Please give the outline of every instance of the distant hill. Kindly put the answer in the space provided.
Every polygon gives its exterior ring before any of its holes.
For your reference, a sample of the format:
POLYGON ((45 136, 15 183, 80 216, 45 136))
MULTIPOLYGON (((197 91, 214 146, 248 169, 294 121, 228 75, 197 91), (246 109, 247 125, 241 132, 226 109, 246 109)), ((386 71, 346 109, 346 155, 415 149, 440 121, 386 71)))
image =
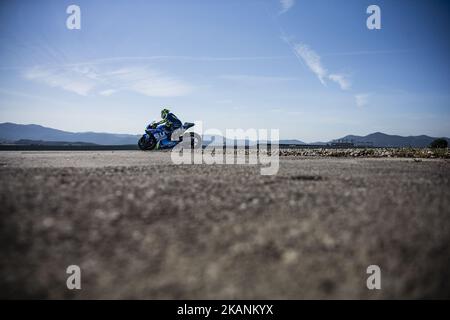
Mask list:
POLYGON ((306 143, 302 141, 295 139, 288 139, 286 140, 280 140, 279 143, 282 144, 299 145, 305 145, 306 143))
MULTIPOLYGON (((364 136, 348 135, 338 140, 350 141, 354 142, 356 145, 360 144, 365 145, 368 143, 375 147, 428 147, 432 141, 437 138, 424 135, 414 136, 408 136, 390 135, 378 132, 364 136)), ((450 143, 450 138, 443 138, 446 139, 450 143)))
POLYGON ((329 143, 325 142, 321 142, 320 141, 316 142, 308 143, 308 145, 315 145, 319 146, 321 145, 325 146, 329 143))
POLYGON ((97 144, 84 142, 77 142, 57 141, 50 141, 34 140, 22 139, 14 142, 14 144, 19 145, 25 145, 46 146, 97 146, 97 144))
POLYGON ((91 143, 101 145, 125 145, 136 144, 139 136, 135 135, 125 134, 86 132, 76 133, 59 130, 32 124, 26 125, 10 123, 0 123, 0 141, 4 142, 14 142, 20 140, 27 140, 53 142, 62 142, 67 143, 71 142, 76 143, 91 143))

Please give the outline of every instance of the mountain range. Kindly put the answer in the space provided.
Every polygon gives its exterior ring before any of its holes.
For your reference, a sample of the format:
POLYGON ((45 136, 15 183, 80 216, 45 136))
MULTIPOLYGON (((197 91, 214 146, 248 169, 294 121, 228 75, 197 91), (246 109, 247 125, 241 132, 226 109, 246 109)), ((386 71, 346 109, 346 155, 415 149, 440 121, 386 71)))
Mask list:
MULTIPOLYGON (((34 142, 38 141, 41 144, 53 144, 58 143, 110 145, 135 145, 140 135, 107 133, 85 132, 80 132, 76 133, 54 129, 34 124, 27 125, 11 123, 0 123, 0 143, 7 144, 25 144, 29 141, 34 142)), ((326 144, 340 141, 351 142, 357 145, 362 145, 378 147, 427 147, 436 138, 424 135, 414 136, 405 136, 391 135, 379 132, 364 136, 350 135, 328 142, 317 142, 312 145, 326 145, 326 144)), ((280 140, 280 144, 303 145, 307 145, 303 141, 293 139, 287 140, 280 140)), ((445 138, 450 143, 450 138, 445 138)), ((205 137, 204 140, 210 140, 205 137)))
POLYGON ((136 144, 139 137, 138 135, 124 134, 101 133, 91 132, 83 132, 77 133, 64 131, 41 126, 40 125, 32 124, 25 125, 12 123, 0 123, 0 141, 9 143, 21 140, 47 141, 50 142, 77 142, 92 143, 102 145, 121 145, 136 144))
MULTIPOLYGON (((376 147, 425 147, 429 146, 432 141, 436 139, 436 137, 432 137, 425 135, 413 136, 409 136, 389 135, 381 132, 377 132, 364 136, 348 135, 338 140, 345 141, 350 141, 357 145, 368 145, 376 147)), ((447 141, 450 146, 450 139, 444 137, 447 141)))

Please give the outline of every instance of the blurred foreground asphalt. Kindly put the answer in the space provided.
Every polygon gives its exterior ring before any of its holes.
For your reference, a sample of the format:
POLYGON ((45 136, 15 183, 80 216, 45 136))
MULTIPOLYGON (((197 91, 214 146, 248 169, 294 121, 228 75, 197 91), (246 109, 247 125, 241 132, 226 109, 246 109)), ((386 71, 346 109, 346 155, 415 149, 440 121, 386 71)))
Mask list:
POLYGON ((274 176, 262 176, 257 165, 172 165, 168 152, 110 151, 86 152, 0 152, 0 285, 2 298, 33 298, 110 299, 123 298, 158 299, 171 298, 194 299, 267 299, 450 298, 450 162, 446 160, 376 159, 280 157, 280 172, 274 176), (82 289, 71 291, 66 288, 66 267, 75 264, 82 269, 82 289), (366 268, 374 264, 381 267, 381 290, 368 290, 366 268))

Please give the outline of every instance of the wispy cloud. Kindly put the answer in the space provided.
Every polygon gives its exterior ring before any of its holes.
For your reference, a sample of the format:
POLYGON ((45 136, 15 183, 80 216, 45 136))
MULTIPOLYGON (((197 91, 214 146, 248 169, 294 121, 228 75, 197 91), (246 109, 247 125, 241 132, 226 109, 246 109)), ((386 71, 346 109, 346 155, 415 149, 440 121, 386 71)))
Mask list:
POLYGON ((165 75, 160 72, 148 69, 149 68, 131 67, 123 68, 110 73, 111 82, 121 89, 133 91, 149 96, 165 97, 176 96, 181 96, 186 94, 193 90, 191 86, 174 78, 165 75))
POLYGON ((205 62, 234 62, 247 61, 270 60, 281 60, 291 58, 288 56, 233 56, 226 57, 222 56, 192 56, 170 55, 156 55, 152 56, 127 56, 111 57, 93 60, 89 61, 66 64, 66 66, 80 66, 87 65, 89 66, 95 64, 95 65, 117 63, 141 63, 147 61, 182 61, 205 62))
POLYGON ((111 89, 105 89, 107 90, 100 91, 99 94, 103 96, 109 96, 115 93, 116 91, 117 93, 117 90, 111 89))
MULTIPOLYGON (((159 61, 180 61, 203 62, 207 63, 210 62, 240 62, 245 61, 286 60, 291 58, 291 55, 269 56, 215 56, 190 56, 168 55, 157 55, 153 56, 127 56, 111 57, 85 61, 60 64, 56 66, 75 67, 99 65, 105 64, 105 65, 117 63, 131 64, 159 61)), ((23 66, 0 66, 0 70, 27 70, 30 68, 23 66)))
POLYGON ((244 85, 261 85, 274 84, 283 82, 296 80, 296 78, 289 77, 267 76, 260 76, 240 74, 234 74, 232 75, 221 75, 220 78, 223 79, 228 80, 244 85))
POLYGON ((349 80, 347 79, 345 75, 341 74, 330 74, 328 77, 330 80, 335 82, 338 83, 342 90, 348 90, 351 88, 351 84, 349 80))
MULTIPOLYGON (((320 82, 324 85, 326 85, 326 80, 330 80, 338 84, 342 90, 349 90, 351 87, 351 83, 347 76, 343 74, 333 73, 331 75, 321 61, 321 57, 313 50, 309 46, 301 43, 293 45, 294 52, 299 59, 306 64, 306 65, 318 78, 320 82)), ((290 42, 283 38, 284 41, 290 42)))
POLYGON ((233 103, 233 100, 231 99, 219 99, 221 100, 216 100, 215 103, 220 104, 229 104, 233 103))
POLYGON ((295 0, 279 0, 281 7, 280 15, 286 12, 294 6, 295 2, 295 0))
POLYGON ((317 76, 321 83, 325 85, 325 79, 328 72, 322 64, 320 56, 313 50, 308 46, 304 44, 296 44, 294 47, 296 53, 302 60, 311 71, 317 76))
POLYGON ((82 70, 72 69, 64 70, 66 69, 50 69, 42 67, 34 67, 25 74, 26 79, 37 81, 52 87, 56 87, 85 96, 96 86, 96 82, 90 73, 82 70))
POLYGON ((71 65, 47 67, 35 67, 25 72, 25 78, 31 80, 53 87, 58 88, 84 96, 91 94, 98 94, 104 96, 109 96, 119 91, 129 91, 138 93, 149 96, 162 97, 180 96, 185 95, 191 92, 193 87, 187 83, 146 66, 133 66, 123 67, 119 69, 108 67, 99 68, 98 65, 93 64, 91 65, 71 65))
POLYGON ((358 94, 354 96, 356 97, 355 98, 356 104, 358 107, 362 107, 366 106, 369 102, 369 98, 370 94, 358 94))

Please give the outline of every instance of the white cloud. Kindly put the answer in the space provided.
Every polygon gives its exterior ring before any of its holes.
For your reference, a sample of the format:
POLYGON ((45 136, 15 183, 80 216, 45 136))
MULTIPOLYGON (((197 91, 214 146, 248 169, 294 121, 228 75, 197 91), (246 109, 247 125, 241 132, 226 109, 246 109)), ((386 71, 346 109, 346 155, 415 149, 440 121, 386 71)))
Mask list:
POLYGON ((116 91, 117 93, 117 90, 111 89, 105 89, 107 90, 100 91, 99 94, 105 96, 109 96, 115 93, 116 91))
POLYGON ((342 90, 349 90, 351 87, 351 83, 349 79, 345 75, 336 73, 329 74, 328 71, 321 61, 321 57, 313 50, 309 46, 300 43, 293 46, 294 52, 300 60, 304 62, 309 69, 315 74, 323 85, 326 85, 326 79, 330 80, 338 84, 342 90))
POLYGON ((176 79, 166 76, 159 72, 139 67, 132 67, 130 68, 124 68, 114 71, 109 74, 111 82, 124 89, 140 93, 149 96, 163 97, 180 96, 187 94, 192 91, 192 87, 176 79))
MULTIPOLYGON (((248 61, 281 60, 288 59, 289 56, 243 56, 186 56, 169 55, 157 55, 153 56, 126 56, 112 57, 93 60, 85 62, 71 63, 66 66, 86 66, 115 63, 130 63, 137 62, 141 63, 147 61, 151 62, 154 61, 182 61, 205 62, 227 61, 230 62, 248 61)), ((4 69, 4 67, 0 67, 0 69, 4 69)))
POLYGON ((188 84, 182 81, 164 74, 158 71, 149 68, 145 66, 134 66, 117 69, 107 68, 99 68, 99 66, 94 65, 75 65, 51 67, 35 67, 25 73, 25 78, 31 80, 78 94, 84 96, 91 94, 98 94, 104 96, 108 96, 112 95, 118 91, 131 91, 149 96, 160 97, 168 97, 185 95, 191 92, 193 88, 188 84))
POLYGON ((25 75, 26 79, 37 81, 43 83, 52 87, 58 87, 67 91, 70 91, 84 96, 88 94, 96 85, 95 81, 88 74, 84 74, 76 69, 68 70, 53 68, 35 67, 28 71, 25 75))
POLYGON ((369 102, 368 99, 370 95, 368 94, 358 94, 354 96, 356 97, 355 98, 356 104, 358 107, 362 107, 366 106, 369 102))
POLYGON ((248 85, 252 86, 257 85, 270 85, 287 81, 297 80, 294 78, 287 77, 267 76, 260 76, 240 74, 236 74, 234 75, 221 75, 220 78, 223 79, 228 80, 244 85, 248 85))
POLYGON ((322 64, 320 56, 313 50, 308 46, 304 44, 295 44, 294 48, 296 55, 302 59, 303 61, 313 73, 315 73, 321 82, 321 83, 325 85, 325 79, 328 72, 322 64))
POLYGON ((347 79, 345 75, 339 74, 331 74, 327 77, 331 80, 337 83, 338 83, 342 90, 348 90, 351 88, 351 84, 349 80, 347 79))
POLYGON ((216 100, 215 103, 222 104, 230 104, 234 102, 230 99, 219 99, 221 100, 216 100))
POLYGON ((294 6, 295 2, 295 0, 279 0, 282 10, 281 8, 280 14, 287 12, 288 10, 294 6))

